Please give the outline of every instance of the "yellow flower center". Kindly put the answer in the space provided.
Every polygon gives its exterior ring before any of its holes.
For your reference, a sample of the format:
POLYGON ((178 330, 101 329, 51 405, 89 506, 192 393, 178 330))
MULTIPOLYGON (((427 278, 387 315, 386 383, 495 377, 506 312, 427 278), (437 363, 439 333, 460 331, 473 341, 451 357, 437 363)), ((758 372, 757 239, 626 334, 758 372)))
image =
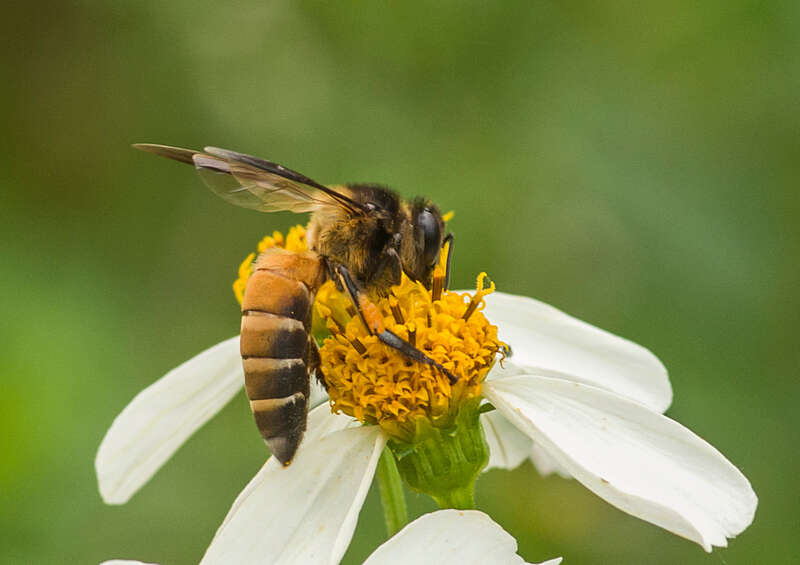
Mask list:
MULTIPOLYGON (((483 314, 484 296, 494 291, 494 283, 484 289, 485 272, 477 278, 477 289, 474 294, 445 291, 435 284, 433 292, 403 276, 400 284, 393 287, 388 297, 375 301, 382 314, 385 327, 413 345, 443 367, 456 379, 452 383, 447 374, 433 366, 413 361, 385 344, 369 332, 353 307, 349 297, 337 290, 332 281, 326 282, 316 293, 313 326, 316 337, 328 330, 320 351, 323 373, 333 411, 347 414, 366 424, 380 425, 390 436, 410 443, 423 427, 447 428, 454 425, 461 406, 466 402, 474 408, 479 401, 482 383, 504 344, 498 339, 496 326, 490 324, 483 314)), ((277 232, 259 243, 259 253, 274 245, 297 251, 305 249, 305 230, 298 226, 291 229, 286 240, 277 232)), ((256 254, 250 254, 239 270, 239 278, 234 284, 234 291, 240 300, 256 254)), ((444 259, 434 274, 434 279, 443 280, 444 259)))
POLYGON ((345 325, 339 320, 330 320, 329 327, 332 335, 325 340, 320 353, 332 409, 352 416, 364 423, 380 425, 391 436, 407 441, 413 440, 422 419, 438 428, 450 427, 454 422, 460 406, 466 401, 480 398, 481 385, 502 344, 497 337, 497 328, 489 323, 482 313, 484 295, 494 290, 493 284, 489 289, 483 289, 484 273, 478 279, 478 290, 474 295, 445 291, 437 300, 421 285, 404 278, 400 285, 393 287, 391 296, 375 304, 382 310, 385 327, 412 344, 447 370, 456 379, 452 383, 447 375, 437 368, 411 360, 369 333, 358 316, 351 316, 345 325))

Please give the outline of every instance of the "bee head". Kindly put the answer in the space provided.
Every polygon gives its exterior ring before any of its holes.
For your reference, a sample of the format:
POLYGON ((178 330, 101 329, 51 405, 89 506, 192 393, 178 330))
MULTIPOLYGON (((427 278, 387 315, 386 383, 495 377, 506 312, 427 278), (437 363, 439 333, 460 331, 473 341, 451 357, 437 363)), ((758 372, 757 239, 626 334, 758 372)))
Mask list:
POLYGON ((419 198, 414 200, 410 207, 407 221, 404 227, 400 244, 400 255, 404 272, 412 279, 423 283, 430 288, 433 270, 439 260, 440 252, 444 235, 444 222, 438 207, 429 201, 419 198))

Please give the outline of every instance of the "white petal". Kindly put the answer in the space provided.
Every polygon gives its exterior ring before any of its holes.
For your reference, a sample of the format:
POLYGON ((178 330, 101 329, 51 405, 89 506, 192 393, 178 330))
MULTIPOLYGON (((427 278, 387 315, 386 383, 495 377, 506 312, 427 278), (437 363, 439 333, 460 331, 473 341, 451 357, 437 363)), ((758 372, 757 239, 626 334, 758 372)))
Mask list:
POLYGON ((545 476, 552 474, 556 474, 566 479, 572 478, 568 471, 561 465, 542 447, 534 443, 531 445, 530 458, 540 475, 545 476))
POLYGON ((726 546, 726 537, 732 537, 744 530, 753 520, 757 499, 747 479, 717 450, 680 424, 624 397, 593 387, 560 379, 531 375, 521 375, 486 383, 483 390, 486 397, 513 423, 528 435, 573 476, 595 493, 624 511, 699 543, 709 552, 713 546, 726 546))
POLYGON ((481 415, 481 420, 490 453, 489 462, 485 470, 493 468, 513 469, 520 465, 530 454, 532 446, 531 440, 514 426, 501 414, 496 410, 481 415))
MULTIPOLYGON (((315 408, 308 415, 307 430, 299 447, 301 451, 307 443, 313 442, 332 433, 360 425, 356 420, 350 417, 331 413, 330 405, 326 403, 315 408)), ((217 536, 223 531, 225 526, 231 518, 237 514, 237 509, 249 498, 252 491, 262 484, 254 478, 245 487, 237 497, 223 522, 218 529, 217 536)))
POLYGON ((335 432, 350 428, 362 426, 359 422, 352 417, 340 414, 335 414, 331 412, 330 406, 327 402, 318 406, 309 412, 306 432, 303 439, 303 443, 308 442, 313 442, 335 432))
POLYGON ((353 535, 359 513, 374 475, 378 461, 386 441, 378 426, 361 426, 333 432, 321 437, 310 436, 302 443, 290 467, 283 468, 275 458, 270 458, 236 501, 204 556, 202 564, 231 564, 244 565, 259 563, 284 564, 307 563, 338 564, 345 552, 353 535))
POLYGON ((540 368, 570 375, 573 380, 593 385, 634 399, 659 412, 665 411, 671 402, 672 393, 666 370, 659 360, 647 349, 570 316, 553 307, 530 298, 496 292, 486 297, 484 313, 489 321, 498 326, 500 338, 512 347, 514 364, 540 368))
POLYGON ((519 365, 507 359, 501 363, 496 361, 487 375, 485 380, 492 380, 520 374, 527 374, 531 372, 530 367, 519 365))
POLYGON ((235 336, 212 347, 179 366, 139 393, 115 419, 100 445, 95 461, 100 493, 107 504, 121 504, 126 502, 194 432, 231 400, 243 384, 243 373, 239 349, 239 337, 235 336))
MULTIPOLYGON (((363 565, 481 565, 489 563, 495 565, 518 565, 526 562, 517 554, 517 541, 484 513, 472 510, 441 510, 424 515, 410 523, 393 537, 379 547, 369 556, 363 565)), ((561 561, 560 557, 539 565, 558 565, 561 561)))
MULTIPOLYGON (((572 478, 568 472, 561 466, 544 450, 533 442, 507 419, 500 411, 496 410, 482 414, 481 420, 490 453, 490 457, 485 471, 494 468, 513 469, 520 465, 528 457, 543 477, 555 473, 566 479, 572 478)), ((506 371, 510 374, 524 374, 524 369, 518 368, 506 362, 506 371)))
MULTIPOLYGON (((544 476, 555 473, 564 478, 571 478, 568 472, 562 467, 540 447, 532 443, 529 438, 514 426, 497 410, 483 414, 482 422, 485 434, 490 451, 490 459, 485 471, 494 468, 513 469, 523 462, 525 458, 529 458, 540 474, 544 476)), ((487 381, 530 372, 530 368, 520 367, 506 360, 501 368, 499 364, 487 375, 487 381)))

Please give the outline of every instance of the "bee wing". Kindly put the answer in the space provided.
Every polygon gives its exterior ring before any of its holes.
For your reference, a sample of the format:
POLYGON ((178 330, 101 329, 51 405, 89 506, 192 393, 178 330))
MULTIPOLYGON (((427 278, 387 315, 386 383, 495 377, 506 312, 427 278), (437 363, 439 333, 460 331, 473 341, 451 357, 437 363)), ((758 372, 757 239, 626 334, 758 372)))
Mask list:
POLYGON ((336 200, 320 190, 283 177, 279 175, 258 169, 243 163, 228 161, 218 157, 201 154, 195 154, 193 160, 200 176, 213 192, 234 205, 266 212, 281 211, 290 211, 298 213, 313 211, 321 206, 341 206, 336 200))
POLYGON ((207 147, 202 151, 152 144, 135 144, 135 148, 189 164, 193 164, 204 181, 213 192, 234 205, 266 212, 280 211, 307 212, 328 206, 344 208, 353 213, 360 213, 363 208, 342 191, 329 188, 297 172, 275 163, 248 155, 214 147, 207 147))

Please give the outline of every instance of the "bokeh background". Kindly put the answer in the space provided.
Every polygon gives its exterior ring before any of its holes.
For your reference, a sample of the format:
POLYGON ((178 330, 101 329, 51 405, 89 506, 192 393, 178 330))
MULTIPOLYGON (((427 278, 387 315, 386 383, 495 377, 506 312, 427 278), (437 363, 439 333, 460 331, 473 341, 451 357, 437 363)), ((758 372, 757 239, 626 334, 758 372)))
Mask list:
MULTIPOLYGON (((4 7, 1 31, 0 242, 0 563, 96 563, 116 556, 174 565, 196 563, 237 494, 266 456, 242 393, 192 439, 125 507, 105 507, 97 493, 93 465, 96 448, 113 418, 139 390, 191 355, 238 332, 238 307, 230 288, 238 264, 264 234, 306 220, 289 214, 262 215, 230 206, 210 193, 188 168, 133 151, 128 144, 146 141, 188 146, 219 145, 275 159, 325 182, 380 181, 408 195, 426 194, 456 214, 456 286, 469 285, 478 271, 487 269, 503 291, 533 296, 654 350, 670 370, 676 400, 668 413, 716 445, 749 477, 761 501, 754 524, 728 547, 706 555, 700 547, 617 511, 573 481, 541 476, 527 463, 513 472, 491 471, 478 481, 477 503, 517 538, 521 553, 529 562, 563 554, 566 563, 733 564, 798 562, 798 349, 800 104, 800 3, 748 1, 637 3, 486 2, 392 3, 141 1, 133 2, 46 2, 4 7)), ((371 491, 346 563, 358 563, 384 539, 378 495, 371 491)), ((434 508, 424 497, 409 495, 413 514, 434 508)))

